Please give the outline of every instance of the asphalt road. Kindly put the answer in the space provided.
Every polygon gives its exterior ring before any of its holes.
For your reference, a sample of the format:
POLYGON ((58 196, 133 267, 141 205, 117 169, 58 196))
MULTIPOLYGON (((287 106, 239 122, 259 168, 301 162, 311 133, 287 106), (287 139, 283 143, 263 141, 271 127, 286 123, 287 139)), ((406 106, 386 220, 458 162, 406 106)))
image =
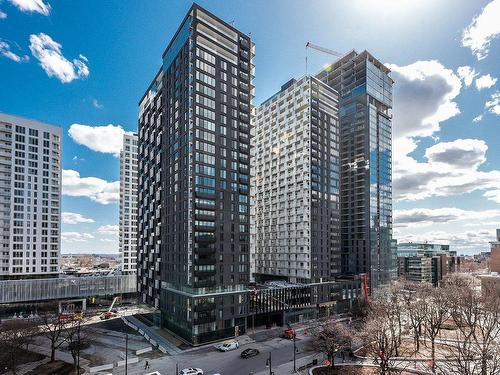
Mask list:
MULTIPOLYGON (((211 347, 204 347, 187 352, 174 356, 167 356, 160 358, 150 360, 150 367, 148 371, 158 371, 163 375, 174 375, 177 362, 179 370, 190 367, 197 367, 203 369, 205 375, 209 375, 219 373, 222 375, 247 375, 253 372, 257 373, 266 370, 266 362, 270 352, 272 352, 272 367, 274 368, 282 364, 293 361, 293 341, 279 338, 277 338, 263 342, 258 342, 242 345, 239 349, 228 352, 220 352, 211 347), (240 358, 240 353, 247 348, 255 348, 260 351, 259 355, 246 359, 240 358)), ((298 350, 296 357, 297 359, 308 356, 312 353, 307 346, 310 337, 299 334, 296 341, 296 346, 298 350)), ((144 361, 142 360, 138 364, 130 365, 128 371, 128 375, 144 374, 144 361)), ((115 369, 112 374, 120 374, 124 373, 123 369, 115 369)))

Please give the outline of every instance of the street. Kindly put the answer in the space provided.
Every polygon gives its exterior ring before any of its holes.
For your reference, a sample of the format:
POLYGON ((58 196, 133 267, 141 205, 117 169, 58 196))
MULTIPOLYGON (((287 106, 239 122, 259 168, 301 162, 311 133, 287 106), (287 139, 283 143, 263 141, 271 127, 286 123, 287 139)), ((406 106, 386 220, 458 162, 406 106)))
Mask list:
MULTIPOLYGON (((266 362, 271 351, 272 353, 272 367, 274 368, 288 362, 293 362, 293 341, 280 338, 276 338, 263 342, 256 342, 242 345, 236 350, 225 352, 220 352, 211 346, 207 346, 200 348, 191 350, 175 356, 165 356, 161 358, 149 360, 151 368, 145 372, 144 367, 145 360, 141 360, 138 364, 128 365, 128 375, 143 374, 154 371, 158 371, 163 375, 174 375, 177 362, 179 370, 189 367, 197 367, 202 369, 206 375, 218 373, 222 375, 247 375, 252 372, 258 373, 266 370, 266 362), (240 358, 240 353, 246 348, 255 348, 260 351, 259 355, 251 358, 245 359, 240 358)), ((306 347, 310 337, 304 334, 298 334, 296 341, 296 346, 298 351, 296 355, 297 360, 313 353, 306 347)), ((126 370, 123 367, 114 369, 113 374, 124 374, 126 370)))

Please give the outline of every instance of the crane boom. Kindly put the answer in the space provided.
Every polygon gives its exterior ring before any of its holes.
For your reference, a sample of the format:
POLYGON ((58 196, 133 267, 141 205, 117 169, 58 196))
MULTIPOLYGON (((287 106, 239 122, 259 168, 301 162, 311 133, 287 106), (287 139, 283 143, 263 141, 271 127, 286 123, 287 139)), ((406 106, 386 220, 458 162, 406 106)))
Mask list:
POLYGON ((337 57, 341 57, 344 55, 340 53, 330 49, 319 46, 316 45, 310 42, 307 42, 305 46, 306 48, 306 55, 305 59, 306 65, 306 73, 307 75, 308 55, 307 57, 308 53, 307 52, 309 48, 311 48, 324 53, 332 55, 337 57))
POLYGON ((319 46, 316 45, 310 42, 307 42, 306 44, 306 48, 312 48, 318 50, 318 51, 333 55, 334 56, 340 57, 344 55, 340 53, 330 49, 319 46))

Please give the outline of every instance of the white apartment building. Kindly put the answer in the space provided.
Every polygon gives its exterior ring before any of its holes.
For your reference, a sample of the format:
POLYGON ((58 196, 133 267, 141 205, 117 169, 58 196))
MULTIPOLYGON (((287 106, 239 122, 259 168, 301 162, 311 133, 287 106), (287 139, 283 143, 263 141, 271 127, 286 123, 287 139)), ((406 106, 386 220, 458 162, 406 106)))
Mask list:
POLYGON ((137 260, 137 196, 138 172, 138 138, 136 133, 125 133, 123 137, 123 147, 120 156, 120 189, 119 234, 119 250, 122 257, 121 268, 123 273, 135 273, 137 260))
POLYGON ((254 177, 251 190, 252 208, 251 253, 255 264, 254 275, 257 282, 276 278, 292 282, 323 282, 340 272, 339 157, 338 99, 335 91, 313 77, 307 76, 298 81, 292 80, 283 85, 280 91, 257 108, 254 124, 252 143, 252 173, 254 177))
POLYGON ((59 272, 61 233, 61 128, 36 121, 1 113, 0 115, 0 279, 37 277, 56 277, 59 272))

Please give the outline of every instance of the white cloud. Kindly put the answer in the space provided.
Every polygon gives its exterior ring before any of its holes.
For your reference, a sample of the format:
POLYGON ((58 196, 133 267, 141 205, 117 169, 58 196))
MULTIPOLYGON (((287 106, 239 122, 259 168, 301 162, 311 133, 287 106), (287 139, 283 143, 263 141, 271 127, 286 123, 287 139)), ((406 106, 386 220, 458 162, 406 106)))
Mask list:
POLYGON ((51 6, 47 3, 42 0, 10 0, 10 2, 22 11, 30 13, 36 12, 46 16, 50 14, 51 6))
POLYGON ((62 177, 62 191, 63 195, 79 197, 87 197, 93 201, 103 204, 115 203, 119 201, 119 181, 111 182, 95 177, 80 177, 79 172, 72 170, 63 170, 62 177))
POLYGON ((472 67, 468 66, 460 66, 457 70, 458 75, 463 81, 466 86, 470 86, 472 83, 475 77, 478 75, 472 67))
POLYGON ((104 104, 103 106, 102 104, 98 102, 98 100, 94 98, 92 101, 92 104, 95 108, 100 109, 104 108, 104 104))
POLYGON ((431 136, 440 129, 440 123, 460 113, 458 106, 453 100, 457 97, 461 89, 461 82, 459 77, 450 69, 445 68, 442 64, 434 60, 429 61, 419 61, 406 66, 398 66, 394 64, 387 64, 392 71, 392 77, 395 81, 393 113, 395 126, 393 128, 395 139, 402 138, 427 137, 431 136))
POLYGON ((25 62, 29 60, 29 57, 25 55, 21 56, 11 51, 10 46, 7 42, 0 40, 0 54, 9 59, 15 62, 25 62))
POLYGON ((7 18, 7 14, 0 10, 0 19, 5 19, 7 18))
POLYGON ((416 208, 405 210, 394 210, 394 225, 399 228, 404 227, 427 226, 445 223, 461 221, 466 221, 466 222, 496 218, 500 218, 500 210, 485 210, 479 211, 465 210, 452 207, 434 208, 433 209, 425 208, 416 208))
POLYGON ((95 222, 94 221, 93 219, 85 217, 82 215, 78 213, 66 212, 62 212, 62 223, 67 224, 91 223, 95 222))
POLYGON ((500 200, 500 171, 496 170, 484 172, 478 169, 486 160, 487 145, 484 141, 475 139, 459 139, 452 142, 439 143, 427 149, 425 153, 427 162, 420 162, 407 155, 402 156, 399 161, 395 162, 395 167, 393 180, 394 196, 395 200, 419 200, 435 196, 446 196, 459 195, 476 191, 483 191, 485 197, 493 201, 500 200))
MULTIPOLYGON (((476 191, 482 191, 484 196, 493 201, 500 198, 500 171, 496 170, 485 172, 478 170, 486 161, 487 144, 483 141, 474 139, 459 139, 452 142, 439 143, 431 147, 425 153, 426 161, 420 162, 410 155, 417 149, 420 137, 436 137, 436 133, 440 130, 441 123, 459 114, 460 110, 454 100, 459 94, 462 86, 460 78, 437 61, 419 61, 402 67, 392 64, 388 64, 392 71, 395 82, 394 89, 393 136, 393 195, 395 200, 419 200, 432 197, 459 195, 476 191)), ((500 115, 500 92, 497 104, 491 102, 487 103, 491 111, 496 110, 496 104, 500 115)))
POLYGON ((471 139, 458 139, 451 142, 442 142, 429 147, 425 152, 425 156, 429 161, 429 163, 439 164, 437 163, 446 164, 452 167, 462 169, 477 169, 477 167, 486 161, 486 152, 488 147, 483 140, 471 139))
POLYGON ((497 81, 497 78, 492 77, 489 73, 480 77, 475 80, 475 84, 477 89, 480 90, 494 86, 497 81))
POLYGON ((490 112, 497 115, 500 115, 500 91, 497 91, 491 95, 491 100, 487 101, 485 104, 485 108, 490 112))
POLYGON ((71 243, 78 242, 86 242, 90 239, 93 239, 94 237, 93 235, 89 233, 71 232, 62 232, 61 234, 61 238, 63 242, 71 243))
POLYGON ((93 126, 78 124, 72 124, 68 132, 71 138, 77 143, 85 146, 94 151, 113 154, 115 157, 119 157, 120 152, 122 148, 123 136, 125 132, 122 127, 110 124, 105 126, 93 126))
MULTIPOLYGON (((490 200, 500 204, 500 188, 499 188, 495 190, 491 190, 484 193, 484 196, 490 200)), ((500 186, 500 182, 499 180, 499 185, 496 186, 500 186)))
POLYGON ((474 122, 472 123, 478 123, 482 121, 483 117, 483 115, 481 114, 479 115, 473 118, 475 119, 471 120, 474 122))
POLYGON ((475 17, 470 25, 463 31, 462 40, 462 46, 470 48, 472 52, 478 60, 481 60, 488 56, 491 41, 500 35, 500 0, 493 0, 483 8, 481 14, 475 17))
POLYGON ((86 64, 87 60, 83 55, 80 55, 78 59, 75 59, 71 62, 63 56, 61 51, 62 47, 59 43, 55 42, 51 37, 43 33, 30 35, 30 45, 29 47, 34 57, 40 61, 40 65, 49 77, 55 76, 58 79, 63 83, 69 83, 76 79, 88 77, 89 73, 89 70, 86 64))
POLYGON ((96 231, 100 234, 117 236, 119 232, 119 227, 118 225, 114 225, 108 224, 109 225, 104 225, 99 227, 96 231))

